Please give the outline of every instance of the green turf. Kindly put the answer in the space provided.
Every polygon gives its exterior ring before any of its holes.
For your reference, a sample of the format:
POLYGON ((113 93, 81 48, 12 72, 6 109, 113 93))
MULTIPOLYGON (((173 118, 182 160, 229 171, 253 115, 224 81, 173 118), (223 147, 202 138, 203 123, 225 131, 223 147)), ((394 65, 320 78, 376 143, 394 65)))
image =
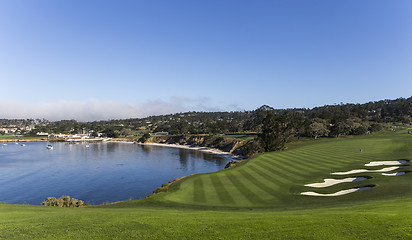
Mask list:
POLYGON ((233 134, 228 134, 222 135, 222 137, 227 138, 232 138, 239 139, 247 141, 255 138, 258 135, 255 133, 231 133, 233 134))
POLYGON ((0 135, 0 140, 16 140, 20 141, 31 140, 36 140, 47 139, 47 136, 21 136, 16 138, 16 136, 14 135, 0 135))
POLYGON ((4 135, 0 135, 0 139, 8 139, 6 140, 11 139, 16 139, 16 136, 14 135, 6 134, 4 135))
MULTIPOLYGON (((223 207, 256 207, 279 208, 298 206, 307 206, 307 207, 339 202, 335 199, 345 199, 345 201, 361 201, 365 199, 372 199, 389 198, 398 195, 400 190, 406 188, 407 193, 412 194, 408 184, 411 180, 412 174, 393 177, 382 176, 381 173, 361 173, 344 176, 334 176, 329 173, 347 171, 355 169, 380 169, 386 166, 372 167, 363 166, 371 161, 411 159, 410 135, 392 134, 379 135, 340 139, 327 139, 316 141, 289 151, 269 153, 257 156, 241 166, 231 169, 209 174, 203 174, 190 177, 179 183, 178 190, 156 196, 156 201, 173 202, 181 204, 223 207), (354 176, 366 176, 372 178, 361 182, 344 183, 322 189, 314 189, 303 185, 315 182, 322 182, 324 178, 342 178, 354 176), (376 185, 372 189, 336 198, 300 196, 300 192, 316 190, 321 193, 331 193, 355 187, 361 187, 367 185, 376 185), (200 192, 202 197, 198 197, 200 192)), ((412 171, 408 163, 400 171, 412 171)))
POLYGON ((142 206, 111 208, 106 207, 75 209, 64 209, 49 207, 27 206, 0 206, 0 239, 408 239, 412 237, 411 224, 411 218, 412 204, 410 199, 399 198, 387 201, 374 201, 367 203, 331 208, 325 207, 316 209, 265 211, 256 209, 231 211, 225 210, 213 211, 188 209, 177 207, 158 207, 142 206))
MULTIPOLYGON (((58 238, 73 239, 268 239, 412 239, 412 173, 394 177, 383 176, 379 173, 361 173, 344 176, 329 175, 333 172, 342 172, 360 168, 379 169, 387 166, 365 167, 364 164, 374 161, 399 160, 412 160, 412 137, 404 128, 393 132, 384 132, 366 136, 337 139, 323 139, 289 144, 290 150, 259 155, 235 167, 208 174, 199 174, 188 177, 172 185, 167 193, 160 193, 143 200, 130 201, 106 206, 95 206, 79 209, 64 209, 49 207, 18 205, 0 205, 0 239, 54 239, 58 238), (367 176, 372 178, 364 181, 338 184, 321 190, 303 186, 309 183, 320 182, 325 178, 344 178, 350 176, 367 176), (332 193, 340 190, 374 184, 371 189, 336 197, 314 197, 299 195, 304 191, 315 191, 321 193, 332 193)), ((409 161, 400 171, 412 171, 409 161)))

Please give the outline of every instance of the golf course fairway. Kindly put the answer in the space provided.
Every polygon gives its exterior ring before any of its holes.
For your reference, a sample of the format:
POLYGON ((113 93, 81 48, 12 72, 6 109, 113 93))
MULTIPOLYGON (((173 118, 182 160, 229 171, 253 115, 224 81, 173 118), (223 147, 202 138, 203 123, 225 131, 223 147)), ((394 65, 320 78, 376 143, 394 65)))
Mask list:
POLYGON ((107 205, 78 208, 62 208, 41 206, 0 204, 0 239, 191 239, 412 239, 412 166, 412 134, 407 134, 408 130, 404 128, 393 132, 381 132, 363 136, 309 140, 289 144, 286 151, 266 153, 258 155, 237 166, 213 173, 192 175, 176 182, 169 187, 167 192, 162 192, 141 200, 128 201, 107 205), (316 188, 304 185, 324 182, 324 179, 344 179, 346 178, 363 179, 359 181, 347 181, 325 187, 316 188), (338 196, 309 196, 300 194, 304 192, 315 192, 321 194, 332 194, 343 190, 360 188, 365 189, 338 196), (393 167, 387 165, 365 166, 365 164, 379 161, 402 163, 396 165, 396 170, 381 172, 383 168, 393 167), (359 169, 364 169, 369 171, 342 175, 332 175, 337 172, 348 172, 359 169), (397 172, 405 172, 398 176, 383 175, 397 172))

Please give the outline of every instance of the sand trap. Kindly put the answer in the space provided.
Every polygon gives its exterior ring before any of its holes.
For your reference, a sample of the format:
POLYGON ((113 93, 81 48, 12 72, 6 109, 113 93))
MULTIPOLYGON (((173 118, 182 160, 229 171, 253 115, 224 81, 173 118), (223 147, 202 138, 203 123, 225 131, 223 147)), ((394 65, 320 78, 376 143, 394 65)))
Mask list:
POLYGON ((355 188, 344 190, 339 191, 335 193, 328 194, 324 194, 313 192, 304 192, 300 193, 301 195, 312 196, 325 196, 329 197, 334 196, 339 196, 351 193, 358 191, 369 189, 372 187, 363 187, 361 188, 355 188))
POLYGON ((398 166, 394 166, 396 167, 389 167, 378 170, 373 170, 361 169, 357 169, 346 172, 336 172, 330 174, 334 175, 345 175, 358 173, 369 172, 387 172, 395 170, 401 168, 398 166))
POLYGON ((364 165, 367 166, 374 166, 391 165, 400 165, 408 162, 404 160, 399 160, 397 161, 377 161, 371 162, 367 164, 364 165))
POLYGON ((362 177, 352 177, 354 178, 336 179, 324 179, 324 182, 322 183, 315 183, 303 185, 305 186, 318 188, 322 188, 327 187, 341 183, 348 182, 352 182, 365 180, 368 178, 362 177))
POLYGON ((387 176, 397 176, 405 174, 405 172, 397 172, 395 173, 382 173, 382 175, 387 176))

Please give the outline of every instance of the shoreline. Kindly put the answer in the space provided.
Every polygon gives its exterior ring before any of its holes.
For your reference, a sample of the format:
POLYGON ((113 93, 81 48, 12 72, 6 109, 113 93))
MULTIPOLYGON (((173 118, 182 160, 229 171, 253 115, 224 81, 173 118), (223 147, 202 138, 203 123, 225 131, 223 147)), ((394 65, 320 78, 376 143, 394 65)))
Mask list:
POLYGON ((232 154, 234 153, 226 152, 222 151, 218 149, 203 147, 199 147, 187 145, 172 144, 160 143, 136 143, 143 146, 150 146, 167 147, 184 149, 189 150, 194 150, 207 153, 218 155, 228 160, 243 160, 244 158, 243 156, 232 154))
POLYGON ((17 142, 47 142, 48 140, 43 138, 35 139, 27 139, 21 138, 23 139, 0 139, 0 143, 4 143, 17 142))
MULTIPOLYGON (((100 143, 123 143, 136 144, 144 146, 150 146, 167 147, 184 149, 189 150, 193 150, 217 155, 222 157, 228 160, 233 160, 237 161, 246 159, 243 156, 234 154, 229 152, 222 151, 218 149, 205 147, 186 145, 173 144, 161 143, 140 143, 133 141, 129 141, 125 139, 118 139, 120 140, 111 139, 111 140, 99 142, 100 143)), ((0 143, 21 142, 63 142, 70 143, 70 141, 52 140, 43 138, 33 139, 23 139, 25 138, 16 140, 17 139, 0 139, 0 143)), ((95 142, 88 142, 91 143, 97 143, 95 142)))

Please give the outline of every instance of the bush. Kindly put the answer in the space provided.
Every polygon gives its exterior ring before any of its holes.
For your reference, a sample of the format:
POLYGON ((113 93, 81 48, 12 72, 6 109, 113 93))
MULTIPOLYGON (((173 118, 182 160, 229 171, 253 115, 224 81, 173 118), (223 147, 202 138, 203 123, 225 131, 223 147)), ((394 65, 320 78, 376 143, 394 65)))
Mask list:
POLYGON ((256 140, 251 140, 249 141, 241 147, 240 148, 242 155, 248 158, 254 155, 255 154, 264 152, 264 150, 259 140, 255 139, 256 140))
POLYGON ((151 136, 149 135, 151 134, 145 133, 139 140, 139 142, 145 143, 151 136))
POLYGON ((68 207, 79 207, 84 206, 84 202, 81 200, 80 200, 73 198, 71 200, 70 196, 63 196, 57 199, 54 197, 49 197, 40 205, 47 206, 68 207))

